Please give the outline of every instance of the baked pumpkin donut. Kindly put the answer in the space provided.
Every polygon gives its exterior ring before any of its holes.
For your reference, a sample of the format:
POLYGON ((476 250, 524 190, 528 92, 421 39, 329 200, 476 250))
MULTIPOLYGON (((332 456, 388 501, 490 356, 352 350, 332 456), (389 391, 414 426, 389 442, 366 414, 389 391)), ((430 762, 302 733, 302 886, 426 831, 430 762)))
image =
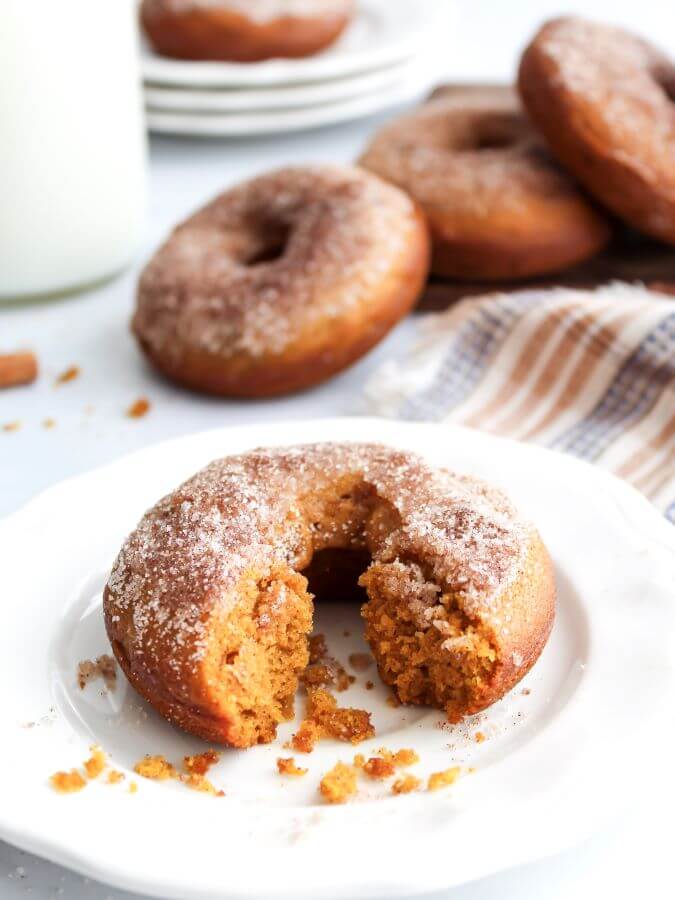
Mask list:
POLYGON ((497 280, 523 278, 561 270, 596 254, 609 240, 609 229, 604 219, 582 195, 571 179, 555 165, 526 119, 513 90, 497 87, 458 89, 440 96, 408 115, 384 126, 359 160, 361 165, 409 192, 426 213, 431 230, 433 247, 432 271, 439 276, 471 280, 497 280))
POLYGON ((355 0, 143 0, 141 8, 141 23, 152 45, 159 54, 180 59, 243 62, 255 62, 277 57, 294 58, 310 56, 331 45, 342 33, 353 17, 355 0))
POLYGON ((321 166, 283 169, 232 188, 178 227, 154 256, 140 277, 133 329, 148 358, 163 374, 195 390, 221 395, 257 397, 287 393, 312 386, 343 369, 370 350, 414 305, 426 280, 429 262, 429 239, 423 215, 403 192, 360 170, 347 167, 321 166))
POLYGON ((599 201, 630 225, 665 242, 675 243, 675 110, 671 98, 675 83, 675 67, 658 49, 624 30, 574 18, 560 18, 545 24, 525 51, 520 64, 518 84, 527 111, 558 157, 599 201))
POLYGON ((291 716, 298 677, 308 663, 307 637, 312 627, 313 599, 303 573, 321 550, 366 551, 372 560, 360 579, 368 598, 362 609, 368 639, 382 677, 404 701, 443 708, 452 722, 489 706, 515 685, 536 661, 550 633, 554 616, 555 589, 550 558, 535 528, 521 518, 503 494, 479 481, 429 467, 419 456, 380 445, 327 443, 249 452, 215 461, 149 510, 121 549, 104 592, 105 625, 116 657, 132 685, 169 720, 203 739, 241 748, 273 740, 278 723, 291 716))

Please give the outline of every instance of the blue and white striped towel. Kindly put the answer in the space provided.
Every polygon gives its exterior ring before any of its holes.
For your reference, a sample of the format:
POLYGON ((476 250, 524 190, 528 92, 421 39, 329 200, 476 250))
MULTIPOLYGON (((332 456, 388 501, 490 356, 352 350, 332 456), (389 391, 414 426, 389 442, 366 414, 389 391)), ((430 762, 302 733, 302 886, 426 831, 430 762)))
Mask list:
POLYGON ((618 283, 591 291, 535 289, 463 300, 444 313, 423 318, 418 342, 404 359, 387 362, 366 386, 366 402, 371 412, 405 419, 452 422, 562 450, 607 468, 640 489, 675 523, 675 299, 641 287, 618 283))

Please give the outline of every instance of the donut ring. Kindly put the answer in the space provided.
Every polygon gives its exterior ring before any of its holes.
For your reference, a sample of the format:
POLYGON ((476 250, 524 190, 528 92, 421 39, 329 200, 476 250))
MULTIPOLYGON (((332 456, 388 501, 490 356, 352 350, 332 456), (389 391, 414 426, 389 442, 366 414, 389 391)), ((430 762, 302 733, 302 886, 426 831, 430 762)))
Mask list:
POLYGON ((105 625, 116 657, 133 686, 169 720, 201 738, 240 747, 272 741, 278 724, 291 716, 297 679, 308 662, 307 637, 312 627, 312 597, 304 574, 315 553, 362 550, 371 561, 360 580, 368 598, 362 609, 368 639, 382 678, 403 701, 442 708, 453 722, 493 704, 517 683, 536 661, 551 631, 555 610, 555 589, 550 558, 535 528, 520 517, 503 494, 479 481, 430 467, 417 455, 374 444, 317 444, 245 453, 214 462, 152 508, 123 545, 104 592, 105 625))
POLYGON ((573 18, 562 18, 546 23, 523 54, 518 81, 521 96, 530 116, 547 140, 553 152, 601 203, 633 227, 671 244, 675 243, 675 110, 668 93, 675 85, 675 68, 670 60, 651 45, 623 30, 573 18))
POLYGON ((433 248, 432 271, 439 276, 471 280, 497 280, 523 278, 562 270, 596 254, 609 241, 609 226, 580 193, 571 180, 552 162, 519 106, 516 96, 509 88, 458 89, 383 127, 360 159, 361 165, 408 191, 426 213, 431 231, 433 248))
POLYGON ((301 390, 329 378, 363 356, 413 307, 426 281, 429 261, 429 240, 424 217, 404 193, 363 171, 351 167, 321 166, 285 169, 253 179, 224 193, 175 229, 141 274, 132 328, 149 360, 166 376, 192 389, 222 396, 262 397, 301 390))
POLYGON ((141 23, 154 49, 163 56, 189 60, 230 61, 244 63, 261 61, 272 58, 298 58, 313 55, 336 41, 354 16, 355 0, 143 0, 141 8, 141 23))

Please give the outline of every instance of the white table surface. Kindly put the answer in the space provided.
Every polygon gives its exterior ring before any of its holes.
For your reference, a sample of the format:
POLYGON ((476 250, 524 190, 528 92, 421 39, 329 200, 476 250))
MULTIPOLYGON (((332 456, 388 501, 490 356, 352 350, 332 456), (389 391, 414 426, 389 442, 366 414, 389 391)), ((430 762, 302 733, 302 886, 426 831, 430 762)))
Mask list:
MULTIPOLYGON (((402 350, 414 331, 413 321, 404 322, 367 358, 328 384, 303 395, 271 402, 244 403, 207 399, 177 389, 157 379, 141 359, 128 330, 138 267, 172 224, 228 184, 267 168, 302 161, 345 161, 352 160, 381 118, 304 134, 257 141, 213 142, 165 139, 152 141, 150 174, 151 206, 146 238, 136 264, 118 278, 97 289, 55 302, 0 308, 0 347, 10 349, 25 346, 36 350, 42 371, 38 384, 0 393, 0 424, 19 419, 23 426, 16 432, 0 432, 0 515, 11 512, 40 490, 61 479, 102 464, 122 454, 169 437, 228 424, 334 415, 352 411, 365 377, 385 358, 402 350), (128 405, 143 395, 153 404, 147 417, 135 421, 124 415, 128 405), (72 364, 82 367, 81 377, 69 384, 54 387, 54 377, 72 364), (49 431, 41 423, 48 417, 57 421, 49 431)), ((557 857, 502 874, 439 896, 454 900, 551 900, 597 898, 672 897, 674 892, 671 865, 675 776, 665 771, 659 796, 641 796, 639 765, 649 766, 649 744, 660 737, 645 736, 643 757, 616 790, 636 795, 634 811, 582 846, 557 857)), ((463 18, 466 38, 448 63, 449 78, 507 77, 518 47, 537 19, 562 6, 580 8, 583 4, 557 4, 542 0, 521 0, 510 7, 489 54, 490 70, 477 70, 475 47, 488 12, 503 6, 500 0, 479 0, 463 18)), ((96 883, 0 842, 0 898, 116 898, 132 896, 96 883)), ((594 3, 592 12, 630 21, 641 15, 648 31, 666 30, 665 3, 594 3)))

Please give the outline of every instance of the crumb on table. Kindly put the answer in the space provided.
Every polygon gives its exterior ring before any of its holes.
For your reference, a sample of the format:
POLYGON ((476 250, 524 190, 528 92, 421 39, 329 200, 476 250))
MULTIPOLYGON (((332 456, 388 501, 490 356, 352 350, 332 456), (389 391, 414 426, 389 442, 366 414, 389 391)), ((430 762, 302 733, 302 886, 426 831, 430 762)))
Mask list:
POLYGON ((481 743, 485 741, 486 739, 486 735, 481 731, 477 731, 474 736, 474 739, 476 743, 481 743))
POLYGON ((79 377, 81 373, 80 367, 76 365, 71 365, 60 374, 59 374, 55 380, 55 385, 62 385, 71 382, 79 377))
POLYGON ((122 781, 125 777, 124 773, 118 770, 112 769, 107 773, 106 784, 116 784, 122 781))
POLYGON ((146 415, 150 409, 150 401, 144 397, 140 397, 128 407, 126 415, 131 418, 140 418, 146 415))
POLYGON ((330 771, 325 774, 321 780, 319 788, 321 794, 328 803, 335 804, 344 803, 357 792, 357 769, 352 766, 339 762, 330 771))
POLYGON ((2 427, 3 431, 8 433, 13 432, 20 430, 22 424, 20 420, 15 420, 10 422, 5 423, 2 427))

